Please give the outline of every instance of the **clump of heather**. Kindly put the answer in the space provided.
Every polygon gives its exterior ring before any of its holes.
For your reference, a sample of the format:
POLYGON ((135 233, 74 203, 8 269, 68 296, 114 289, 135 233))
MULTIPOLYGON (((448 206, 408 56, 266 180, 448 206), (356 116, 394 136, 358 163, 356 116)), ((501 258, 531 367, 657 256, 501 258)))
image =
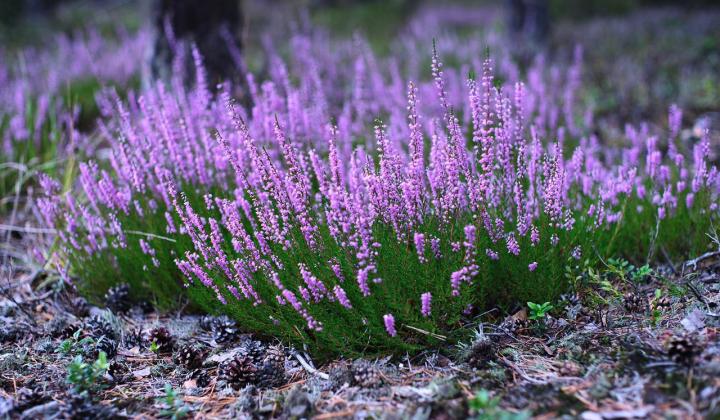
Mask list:
MULTIPOLYGON (((705 245, 699 240, 716 213, 719 188, 717 169, 706 163, 707 135, 693 145, 680 144, 677 134, 678 109, 672 109, 670 134, 663 137, 645 127, 629 127, 622 146, 608 147, 586 132, 592 118, 579 119, 571 95, 549 96, 541 71, 529 81, 498 82, 492 58, 483 59, 473 77, 458 83, 458 73, 446 71, 436 51, 431 58, 431 80, 405 83, 398 94, 399 75, 386 76, 365 50, 351 63, 358 76, 352 89, 343 95, 326 87, 334 84, 303 68, 296 82, 279 59, 276 74, 258 86, 252 74, 247 77, 253 104, 248 109, 234 104, 225 85, 215 97, 206 86, 200 56, 193 50, 198 81, 190 91, 177 82, 170 91, 161 85, 126 103, 109 93, 102 105, 111 117, 101 128, 113 146, 109 169, 92 162, 81 164, 79 182, 85 200, 57 194, 58 186, 45 179, 46 197, 39 201, 38 211, 48 224, 61 228, 62 247, 82 288, 101 294, 110 283, 129 282, 136 296, 151 294, 166 303, 178 298, 181 287, 200 308, 233 316, 248 331, 270 334, 307 346, 318 353, 382 353, 412 351, 445 339, 452 340, 466 319, 489 305, 551 300, 567 288, 565 272, 585 259, 592 265, 611 254, 645 261, 661 246, 671 252, 697 252, 705 245), (658 142, 671 144, 664 153, 658 142)), ((570 92, 578 82, 580 50, 566 81, 570 92)))
POLYGON ((131 34, 119 28, 112 37, 102 36, 97 30, 87 29, 70 35, 58 34, 49 39, 43 48, 27 48, 10 53, 0 50, 0 107, 0 198, 15 192, 17 182, 22 183, 33 177, 39 170, 59 176, 59 170, 66 166, 69 157, 82 150, 84 156, 91 154, 91 141, 77 129, 83 113, 88 119, 93 115, 87 108, 94 107, 94 93, 105 85, 129 86, 139 77, 141 62, 137 57, 142 57, 150 42, 149 30, 141 30, 131 34))

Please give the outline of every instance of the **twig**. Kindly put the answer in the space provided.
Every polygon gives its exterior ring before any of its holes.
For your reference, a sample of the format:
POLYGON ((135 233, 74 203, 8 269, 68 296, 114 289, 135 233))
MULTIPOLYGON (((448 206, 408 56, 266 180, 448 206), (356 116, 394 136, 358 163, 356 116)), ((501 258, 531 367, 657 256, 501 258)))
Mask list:
POLYGON ((325 380, 329 380, 329 375, 325 373, 319 371, 315 368, 310 365, 299 353, 295 352, 294 356, 299 362, 303 367, 303 368, 311 374, 317 375, 318 376, 325 380))
POLYGON ((499 360, 509 367, 525 380, 531 383, 538 385, 546 385, 549 383, 546 381, 540 380, 533 378, 529 376, 517 366, 505 358, 503 357, 499 359, 499 360))
MULTIPOLYGON (((16 232, 36 234, 56 234, 58 233, 57 229, 48 228, 30 227, 25 227, 2 224, 0 224, 0 230, 14 231, 16 232)), ((125 233, 139 235, 144 236, 150 238, 155 238, 171 242, 176 242, 175 239, 156 234, 134 230, 126 230, 125 233)), ((106 232, 110 232, 109 228, 106 232)))
POLYGON ((442 335, 436 334, 410 325, 404 324, 402 325, 407 328, 422 334, 430 336, 434 338, 442 341, 446 341, 447 337, 442 335))
POLYGON ((701 255, 698 257, 694 259, 688 261, 684 263, 684 266, 688 266, 692 265, 694 271, 695 270, 697 269, 697 264, 702 261, 709 258, 720 255, 720 251, 712 251, 701 255))
POLYGON ((698 300, 702 303, 709 309, 708 305, 706 301, 693 284, 691 280, 686 280, 686 284, 690 289, 698 300))
POLYGON ((674 264, 669 256, 669 255, 665 247, 661 246, 660 248, 661 252, 668 263, 672 271, 675 275, 678 275, 678 271, 676 269, 674 264))

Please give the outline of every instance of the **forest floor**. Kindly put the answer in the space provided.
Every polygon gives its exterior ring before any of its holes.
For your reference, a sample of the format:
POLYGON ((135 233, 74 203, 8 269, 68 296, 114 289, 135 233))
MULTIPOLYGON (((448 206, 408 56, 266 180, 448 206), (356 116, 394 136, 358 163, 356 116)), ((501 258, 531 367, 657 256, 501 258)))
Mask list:
MULTIPOLYGON (((709 253, 693 261, 669 263, 637 276, 638 269, 611 261, 605 273, 589 273, 577 295, 563 297, 551 314, 540 320, 529 320, 525 309, 503 313, 497 308, 476 319, 479 330, 463 347, 452 345, 413 356, 373 360, 338 360, 316 363, 300 349, 287 348, 238 332, 238 326, 180 312, 159 315, 150 307, 131 307, 115 295, 111 310, 88 305, 48 272, 15 259, 13 285, 3 284, 0 319, 0 418, 97 418, 180 417, 209 418, 470 418, 572 418, 595 419, 636 418, 705 418, 720 415, 720 253, 709 253), (282 350, 273 385, 264 386, 260 376, 228 375, 228 363, 248 354, 248 348, 282 350), (108 349, 108 363, 92 363, 99 349, 108 349), (189 347, 200 351, 181 359, 189 347), (91 398, 78 397, 83 389, 91 398)), ((21 245, 25 236, 18 234, 13 241, 21 245)))

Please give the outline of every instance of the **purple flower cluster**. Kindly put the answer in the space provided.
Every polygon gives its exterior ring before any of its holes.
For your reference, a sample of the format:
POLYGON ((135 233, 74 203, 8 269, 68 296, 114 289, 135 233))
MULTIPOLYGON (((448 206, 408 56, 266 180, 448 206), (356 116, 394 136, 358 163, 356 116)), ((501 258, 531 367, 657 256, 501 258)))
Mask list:
MULTIPOLYGON (((631 200, 652 208, 661 220, 691 210, 708 216, 717 210, 720 175, 707 161, 708 133, 694 146, 678 145, 665 154, 648 128, 628 126, 623 147, 607 148, 576 119, 574 91, 580 81, 580 51, 572 68, 548 81, 541 67, 530 68, 527 83, 511 75, 503 85, 496 82, 495 64, 490 58, 476 64, 480 80, 466 80, 467 69, 444 69, 437 52, 432 55, 432 80, 405 82, 390 62, 388 73, 369 49, 362 48, 353 56, 324 56, 308 63, 312 41, 296 36, 297 75, 278 58, 269 79, 259 83, 251 72, 247 78, 252 105, 246 108, 233 104, 228 83, 214 97, 203 82, 188 91, 178 82, 171 91, 161 84, 125 102, 110 91, 100 102, 108 117, 99 128, 112 147, 111 169, 102 169, 92 161, 81 164, 79 184, 86 201, 59 193, 59 186, 46 180, 38 209, 48 226, 63 226, 60 236, 67 253, 92 256, 109 249, 116 253, 135 246, 153 260, 167 244, 158 240, 138 239, 122 222, 157 214, 164 223, 157 235, 172 235, 192 242, 190 249, 172 249, 173 261, 190 286, 207 288, 223 306, 246 304, 255 311, 290 310, 310 331, 323 332, 329 310, 355 313, 377 298, 400 305, 421 295, 419 305, 407 311, 383 308, 382 326, 389 336, 397 336, 395 315, 401 321, 430 319, 432 306, 442 314, 441 303, 462 300, 477 283, 493 284, 484 272, 494 267, 519 264, 526 277, 539 282, 544 267, 564 265, 568 254, 579 260, 588 243, 633 217, 634 208, 625 206, 631 200), (413 288, 415 272, 391 268, 394 252, 414 270, 451 273, 413 288), (336 88, 352 74, 351 92, 336 88), (380 114, 389 116, 387 122, 376 121, 372 132, 366 127, 380 114), (214 196, 208 191, 224 191, 223 196, 214 196), (320 69, 333 73, 321 78, 320 69)), ((671 110, 671 142, 677 142, 678 109, 671 110)), ((366 323, 380 327, 378 314, 360 313, 366 323)))

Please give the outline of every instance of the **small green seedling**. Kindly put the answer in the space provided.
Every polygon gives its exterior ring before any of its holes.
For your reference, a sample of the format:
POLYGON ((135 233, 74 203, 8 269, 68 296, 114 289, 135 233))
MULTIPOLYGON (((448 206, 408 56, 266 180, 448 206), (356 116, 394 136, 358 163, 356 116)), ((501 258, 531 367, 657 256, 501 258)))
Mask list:
POLYGON ((662 319, 662 315, 663 311, 662 311, 660 303, 662 298, 663 298, 663 294, 661 289, 656 289, 654 295, 653 299, 652 299, 650 304, 651 310, 651 322, 653 326, 657 326, 662 319))
POLYGON ((164 407, 160 412, 160 416, 174 420, 178 420, 184 418, 188 415, 188 410, 183 403, 182 399, 178 398, 177 392, 172 387, 169 383, 164 386, 165 395, 157 400, 164 407))
POLYGON ((609 258, 606 265, 609 272, 614 274, 624 281, 627 277, 629 273, 633 271, 635 267, 625 260, 621 258, 609 258))
POLYGON ((98 382, 106 372, 108 368, 107 355, 101 351, 98 356, 97 360, 91 364, 84 362, 82 356, 78 355, 73 360, 68 366, 68 374, 65 380, 74 387, 75 392, 79 393, 92 391, 98 389, 100 386, 98 382))
POLYGON ((470 409, 474 415, 473 419, 480 420, 500 419, 505 420, 521 420, 528 419, 530 416, 528 412, 524 411, 516 413, 505 410, 499 407, 500 399, 499 397, 491 397, 489 392, 485 389, 480 389, 475 393, 474 397, 470 399, 468 403, 470 409))
POLYGON ((545 318, 548 312, 555 308, 550 302, 546 302, 542 304, 539 304, 531 302, 526 302, 530 310, 529 319, 537 321, 544 321, 545 318))
POLYGON ((641 282, 653 274, 653 270, 646 264, 632 271, 631 276, 632 281, 636 283, 640 283, 641 282))
POLYGON ((55 351, 55 352, 63 355, 74 354, 78 354, 86 347, 94 343, 94 339, 91 337, 85 337, 80 339, 81 330, 79 330, 74 333, 72 337, 64 340, 59 344, 55 351))

